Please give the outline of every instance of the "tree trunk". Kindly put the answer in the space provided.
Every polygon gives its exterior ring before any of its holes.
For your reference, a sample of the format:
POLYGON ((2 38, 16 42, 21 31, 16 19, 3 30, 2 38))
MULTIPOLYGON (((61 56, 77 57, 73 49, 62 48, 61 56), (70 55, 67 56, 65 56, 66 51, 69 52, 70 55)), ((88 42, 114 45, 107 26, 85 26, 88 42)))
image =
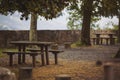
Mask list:
POLYGON ((118 39, 118 43, 120 43, 120 15, 119 13, 118 20, 119 18, 118 29, 118 36, 117 34, 118 39))
POLYGON ((37 15, 33 13, 32 12, 31 17, 30 28, 29 37, 29 41, 37 41, 37 15))
POLYGON ((83 20, 81 34, 81 42, 83 45, 90 46, 91 45, 90 40, 90 25, 92 12, 92 6, 93 0, 87 0, 84 4, 83 16, 83 20))
MULTIPOLYGON (((118 43, 120 43, 120 15, 119 13, 118 20, 119 18, 118 29, 118 36, 117 34, 118 39, 118 43)), ((119 49, 115 56, 115 58, 120 58, 120 49, 119 49)))
POLYGON ((120 58, 120 47, 115 56, 115 58, 120 58))

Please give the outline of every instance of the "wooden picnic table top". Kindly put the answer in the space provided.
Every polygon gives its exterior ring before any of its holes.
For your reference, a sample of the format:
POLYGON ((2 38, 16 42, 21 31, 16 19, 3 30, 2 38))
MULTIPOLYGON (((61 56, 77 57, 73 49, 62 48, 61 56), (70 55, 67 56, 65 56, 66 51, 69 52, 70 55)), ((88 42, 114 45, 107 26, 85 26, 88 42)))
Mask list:
POLYGON ((95 33, 95 35, 115 35, 115 33, 95 33))
POLYGON ((55 42, 47 42, 35 41, 11 41, 10 44, 19 45, 50 45, 54 43, 55 42))
MULTIPOLYGON (((109 38, 111 37, 106 36, 108 37, 103 37, 105 36, 99 38, 105 38, 103 39, 109 38)), ((97 37, 91 37, 91 39, 97 39, 97 37)), ((111 38, 115 38, 117 37, 113 37, 111 38)))

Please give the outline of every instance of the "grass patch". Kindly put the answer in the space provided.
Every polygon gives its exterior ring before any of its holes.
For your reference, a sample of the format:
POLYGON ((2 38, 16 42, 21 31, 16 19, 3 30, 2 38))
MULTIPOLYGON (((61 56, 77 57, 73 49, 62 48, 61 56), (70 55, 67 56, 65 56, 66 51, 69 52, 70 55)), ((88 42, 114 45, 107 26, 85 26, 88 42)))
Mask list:
POLYGON ((5 50, 4 48, 0 48, 0 57, 1 57, 5 56, 1 53, 5 50))
POLYGON ((80 47, 83 46, 87 46, 79 41, 76 42, 75 42, 72 44, 71 45, 72 48, 80 47))
POLYGON ((16 51, 18 49, 10 48, 0 48, 0 57, 3 57, 5 55, 1 52, 6 51, 16 51))

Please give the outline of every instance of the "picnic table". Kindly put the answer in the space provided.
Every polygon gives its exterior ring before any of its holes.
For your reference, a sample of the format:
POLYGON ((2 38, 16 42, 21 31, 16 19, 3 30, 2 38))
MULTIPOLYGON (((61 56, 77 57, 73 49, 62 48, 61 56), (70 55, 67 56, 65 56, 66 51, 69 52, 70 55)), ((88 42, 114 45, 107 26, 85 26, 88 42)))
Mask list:
POLYGON ((111 45, 115 44, 115 38, 113 37, 114 33, 110 33, 108 34, 110 39, 110 43, 111 45))
MULTIPOLYGON (((52 42, 47 42, 33 41, 11 41, 10 44, 12 44, 18 47, 18 51, 21 52, 26 52, 26 47, 30 45, 35 45, 39 47, 40 49, 41 56, 42 64, 43 65, 45 65, 45 61, 46 61, 46 65, 49 65, 49 60, 48 47, 52 44, 54 43, 52 42), (45 55, 45 59, 47 60, 44 60, 44 55, 45 55), (44 53, 45 51, 45 54, 44 53)), ((25 55, 27 54, 24 53, 22 54, 18 54, 18 64, 25 63, 25 55)))
POLYGON ((115 44, 115 40, 114 33, 109 33, 105 34, 99 33, 95 33, 95 37, 91 39, 93 39, 93 44, 100 45, 98 44, 103 44, 103 41, 106 41, 106 45, 111 44, 109 45, 114 45, 115 44), (103 35, 107 37, 102 37, 103 35))

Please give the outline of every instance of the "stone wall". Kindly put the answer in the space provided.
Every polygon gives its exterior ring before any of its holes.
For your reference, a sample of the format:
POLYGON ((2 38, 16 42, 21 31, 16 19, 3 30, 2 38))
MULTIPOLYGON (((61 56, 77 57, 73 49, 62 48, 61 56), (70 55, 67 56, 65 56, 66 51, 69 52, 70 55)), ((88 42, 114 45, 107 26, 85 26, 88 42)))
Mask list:
MULTIPOLYGON (((38 35, 38 41, 52 41, 62 44, 60 43, 66 42, 70 42, 68 41, 73 42, 74 42, 78 40, 79 40, 80 36, 80 31, 78 30, 73 31, 71 30, 38 30, 37 34, 38 33, 37 37, 38 35)), ((9 44, 10 41, 14 41, 25 40, 29 40, 29 31, 25 30, 24 31, 22 30, 19 30, 15 31, 0 31, 0 47, 9 47, 13 46, 9 44)))
MULTIPOLYGON (((37 34, 38 33, 37 37, 38 35, 38 41, 53 41, 61 44, 65 42, 74 42, 80 40, 80 36, 81 32, 80 30, 38 30, 37 34)), ((29 31, 25 30, 20 30, 14 31, 16 30, 12 31, 8 31, 4 30, 6 31, 0 31, 0 47, 8 47, 12 46, 8 43, 11 41, 28 40, 29 40, 29 31)), ((108 31, 98 30, 96 31, 91 31, 91 37, 95 35, 92 34, 98 33, 102 33, 106 34, 112 32, 116 34, 117 34, 116 31, 108 31)))
POLYGON ((10 41, 23 40, 28 40, 28 36, 29 32, 27 31, 0 31, 0 47, 6 47, 10 46, 9 43, 10 41))

